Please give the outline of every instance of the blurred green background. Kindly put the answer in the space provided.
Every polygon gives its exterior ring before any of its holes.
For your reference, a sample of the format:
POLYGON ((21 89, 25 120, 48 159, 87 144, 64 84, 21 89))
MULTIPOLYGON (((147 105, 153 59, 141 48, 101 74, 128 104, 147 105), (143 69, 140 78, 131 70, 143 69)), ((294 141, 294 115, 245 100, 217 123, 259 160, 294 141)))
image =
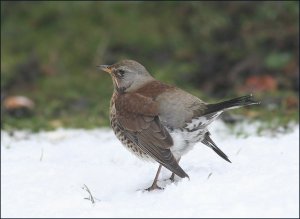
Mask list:
POLYGON ((234 2, 103 2, 92 1, 64 2, 9 2, 1 1, 1 128, 7 130, 15 129, 46 130, 60 127, 91 128, 109 125, 109 102, 113 89, 110 76, 95 68, 100 64, 112 64, 122 59, 133 59, 141 63, 158 79, 178 86, 209 102, 218 101, 244 94, 253 93, 257 99, 262 100, 262 105, 232 111, 231 113, 247 117, 251 120, 261 120, 269 128, 283 127, 292 121, 299 122, 299 1, 288 1, 260 2, 256 1, 234 2), (34 107, 15 102, 14 96, 24 96, 33 101, 34 107))

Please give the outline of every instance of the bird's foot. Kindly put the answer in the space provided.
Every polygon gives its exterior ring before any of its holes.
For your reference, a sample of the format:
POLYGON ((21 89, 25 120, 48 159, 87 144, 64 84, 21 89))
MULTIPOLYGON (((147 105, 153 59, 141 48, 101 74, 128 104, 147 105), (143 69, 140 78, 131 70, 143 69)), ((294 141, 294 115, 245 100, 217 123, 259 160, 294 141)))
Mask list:
POLYGON ((175 182, 175 174, 173 172, 171 176, 169 179, 172 183, 175 182))
POLYGON ((173 174, 169 177, 171 178, 167 178, 162 181, 170 181, 172 183, 176 182, 175 181, 175 174, 173 174))
POLYGON ((149 192, 155 190, 163 190, 164 188, 159 187, 156 183, 155 184, 151 184, 153 185, 148 188, 144 190, 149 192))

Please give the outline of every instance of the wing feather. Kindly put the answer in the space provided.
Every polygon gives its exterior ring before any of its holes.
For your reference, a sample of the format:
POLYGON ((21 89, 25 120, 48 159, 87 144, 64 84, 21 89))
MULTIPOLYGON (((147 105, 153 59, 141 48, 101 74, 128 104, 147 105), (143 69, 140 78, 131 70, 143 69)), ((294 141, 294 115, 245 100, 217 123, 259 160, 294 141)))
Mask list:
POLYGON ((158 116, 158 111, 157 103, 149 98, 138 95, 134 95, 126 94, 126 97, 121 97, 124 95, 118 95, 121 96, 117 100, 115 105, 116 109, 116 117, 119 128, 122 129, 127 138, 133 142, 143 151, 149 155, 155 160, 177 175, 181 177, 189 177, 182 169, 178 164, 176 160, 170 150, 173 145, 173 139, 169 133, 161 123, 158 116), (137 104, 138 100, 144 102, 148 102, 143 105, 147 105, 147 108, 143 107, 137 107, 130 104, 137 104), (127 103, 126 100, 131 99, 127 103))

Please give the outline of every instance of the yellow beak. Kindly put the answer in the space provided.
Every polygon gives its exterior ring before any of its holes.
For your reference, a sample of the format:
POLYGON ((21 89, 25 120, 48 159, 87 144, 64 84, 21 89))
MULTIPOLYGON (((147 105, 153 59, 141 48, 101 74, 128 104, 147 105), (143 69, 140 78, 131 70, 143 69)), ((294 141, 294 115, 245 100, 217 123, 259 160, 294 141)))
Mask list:
POLYGON ((98 65, 100 66, 96 66, 101 70, 104 71, 110 74, 112 71, 109 65, 98 65))

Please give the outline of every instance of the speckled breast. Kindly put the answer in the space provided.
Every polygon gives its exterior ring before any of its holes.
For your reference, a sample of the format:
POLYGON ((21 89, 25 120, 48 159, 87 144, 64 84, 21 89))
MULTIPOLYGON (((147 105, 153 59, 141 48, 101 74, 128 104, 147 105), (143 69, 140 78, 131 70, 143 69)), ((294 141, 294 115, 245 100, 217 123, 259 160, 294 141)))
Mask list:
POLYGON ((133 142, 129 139, 128 139, 124 133, 124 131, 119 128, 117 124, 116 111, 114 104, 114 103, 113 99, 111 102, 110 117, 110 123, 113 130, 116 136, 119 140, 124 146, 128 150, 139 158, 143 160, 154 161, 149 155, 140 149, 140 147, 133 142))

